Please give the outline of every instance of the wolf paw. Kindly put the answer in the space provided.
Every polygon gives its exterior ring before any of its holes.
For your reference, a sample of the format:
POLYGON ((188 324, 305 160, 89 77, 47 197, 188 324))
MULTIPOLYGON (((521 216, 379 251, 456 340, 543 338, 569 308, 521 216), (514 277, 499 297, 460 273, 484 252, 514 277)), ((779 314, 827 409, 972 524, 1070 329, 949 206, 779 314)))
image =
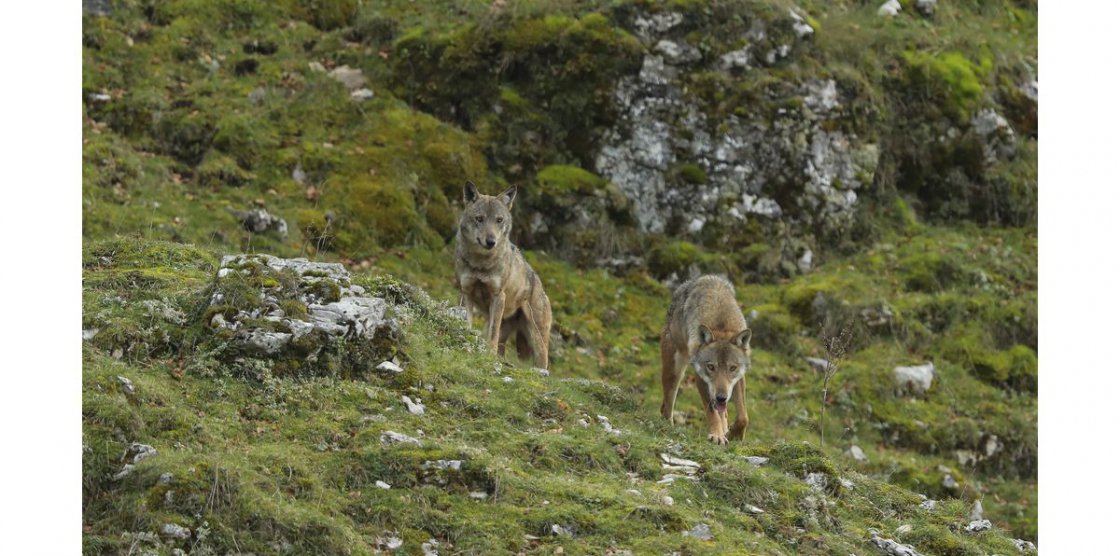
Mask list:
POLYGON ((718 445, 726 445, 728 442, 727 436, 723 435, 709 434, 707 439, 718 445))

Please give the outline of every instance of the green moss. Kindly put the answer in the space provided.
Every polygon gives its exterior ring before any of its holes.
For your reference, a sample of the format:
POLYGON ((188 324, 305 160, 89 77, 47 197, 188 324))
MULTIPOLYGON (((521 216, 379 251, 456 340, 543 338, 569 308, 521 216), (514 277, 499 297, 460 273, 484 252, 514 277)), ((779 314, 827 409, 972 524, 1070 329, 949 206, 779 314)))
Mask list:
POLYGON ((928 87, 941 96, 945 112, 961 121, 965 121, 977 106, 984 91, 984 86, 981 81, 990 69, 990 59, 982 59, 978 65, 961 53, 952 51, 936 54, 908 51, 903 53, 903 58, 907 65, 907 71, 913 87, 928 87))
POLYGON ((693 185, 703 185, 707 183, 708 179, 706 172, 696 164, 685 164, 677 171, 682 180, 687 183, 693 185))
POLYGON ((239 187, 251 182, 256 178, 253 174, 242 169, 234 159, 211 150, 205 156, 199 165, 197 171, 198 181, 202 185, 216 189, 224 187, 239 187))
POLYGON ((349 25, 353 21, 358 9, 358 2, 354 0, 284 0, 283 4, 288 11, 295 17, 312 24, 321 30, 328 31, 349 25))
POLYGON ((678 278, 685 279, 690 275, 690 270, 694 267, 702 272, 706 272, 718 267, 717 258, 705 252, 701 247, 686 241, 668 241, 657 245, 649 251, 648 266, 649 270, 655 277, 663 278, 676 274, 678 278))

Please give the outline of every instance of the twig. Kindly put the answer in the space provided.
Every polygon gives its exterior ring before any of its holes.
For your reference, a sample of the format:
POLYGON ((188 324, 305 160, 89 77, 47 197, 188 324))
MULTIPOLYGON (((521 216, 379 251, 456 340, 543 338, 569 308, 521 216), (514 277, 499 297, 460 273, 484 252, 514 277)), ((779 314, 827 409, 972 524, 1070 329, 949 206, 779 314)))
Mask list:
POLYGON ((831 380, 838 373, 840 363, 846 354, 852 339, 852 327, 850 322, 844 324, 835 336, 828 336, 823 326, 821 340, 827 352, 823 379, 819 420, 820 440, 820 446, 823 450, 825 430, 825 418, 829 385, 831 380))

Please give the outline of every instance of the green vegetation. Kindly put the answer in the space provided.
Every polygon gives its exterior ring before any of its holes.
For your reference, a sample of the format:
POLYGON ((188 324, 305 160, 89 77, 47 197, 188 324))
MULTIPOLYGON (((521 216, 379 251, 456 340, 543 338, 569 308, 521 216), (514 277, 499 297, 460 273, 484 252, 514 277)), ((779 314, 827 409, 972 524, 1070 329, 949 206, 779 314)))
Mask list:
MULTIPOLYGON (((853 228, 838 236, 750 219, 730 235, 712 225, 692 236, 639 234, 628 201, 615 185, 592 173, 599 134, 614 122, 616 80, 639 71, 644 50, 629 23, 637 10, 681 11, 683 36, 709 60, 740 47, 754 22, 773 28, 758 51, 788 42, 788 3, 538 1, 491 2, 126 0, 109 17, 85 17, 83 28, 83 241, 83 510, 84 554, 373 553, 398 536, 408 554, 435 538, 442 553, 632 553, 871 554, 870 527, 927 555, 1018 553, 1007 537, 1037 539, 1037 376, 1036 108, 1018 86, 1037 68, 1034 2, 939 3, 936 17, 879 18, 872 3, 798 1, 796 5, 816 33, 782 60, 738 75, 709 72, 683 84, 717 116, 758 117, 803 108, 791 82, 830 77, 853 101, 834 125, 879 143, 883 155, 875 176, 867 176, 853 228), (470 178, 489 194, 516 184, 515 238, 548 290, 555 320, 552 375, 544 378, 521 362, 485 355, 476 334, 445 311, 457 298, 450 264, 463 182, 470 178), (663 280, 716 271, 731 276, 754 332, 754 365, 746 380, 751 422, 746 442, 719 448, 706 443, 695 385, 683 386, 678 426, 661 421, 658 339, 670 293, 663 280), (292 277, 255 266, 231 281, 215 282, 218 259, 240 251, 343 262, 359 286, 390 301, 403 329, 399 346, 340 343, 312 362, 295 352, 266 360, 236 352, 212 319, 257 306, 262 286, 276 292, 285 314, 302 315, 301 294, 334 300, 338 290, 296 291, 292 277), (1012 126, 1014 155, 987 165, 980 141, 938 142, 980 108, 998 108, 1012 126), (851 324, 854 343, 821 408, 819 375, 804 358, 824 356, 819 337, 851 324), (934 363, 934 386, 922 396, 896 393, 894 366, 934 363), (702 464, 700 480, 661 484, 659 454, 671 451, 702 464), (289 222, 289 235, 247 232, 231 212, 263 208, 289 222), (361 70, 374 97, 360 102, 329 71, 344 65, 361 70), (963 531, 976 498, 997 529, 976 535, 963 531), (159 450, 116 481, 135 441, 159 450), (382 445, 381 433, 389 430, 420 438, 422 445, 382 445), (393 356, 406 371, 389 377, 371 368, 393 356), (712 528, 713 542, 680 535, 702 522, 712 528), (187 541, 160 535, 168 523, 192 529, 187 541), (400 400, 422 398, 426 414, 411 415, 400 400), (808 248, 816 255, 809 271, 795 264, 808 248), (823 473, 823 491, 805 484, 809 473, 823 473), (852 444, 864 448, 867 463, 845 455, 852 444), (608 434, 596 419, 601 414, 624 433, 608 434), (932 510, 919 508, 920 493, 940 500, 932 510), (425 463, 461 459, 457 472, 425 463), (822 449, 816 415, 827 411, 822 449), (771 458, 755 468, 744 455, 771 458)), ((666 170, 689 187, 705 187, 709 176, 696 164, 666 170)))

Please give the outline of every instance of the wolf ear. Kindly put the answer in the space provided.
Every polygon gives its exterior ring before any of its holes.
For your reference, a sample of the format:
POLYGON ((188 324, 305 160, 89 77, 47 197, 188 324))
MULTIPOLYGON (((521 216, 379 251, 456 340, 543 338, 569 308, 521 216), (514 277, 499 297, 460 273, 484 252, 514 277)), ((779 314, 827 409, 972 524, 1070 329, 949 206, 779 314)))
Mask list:
POLYGON ((505 204, 507 208, 512 208, 513 202, 516 196, 517 190, 516 186, 511 186, 511 187, 500 195, 499 194, 499 199, 505 204))
POLYGON ((713 341, 713 337, 712 333, 709 328, 705 325, 701 324, 698 329, 699 335, 700 344, 701 346, 709 344, 713 341))
POLYGON ((468 180, 465 184, 464 189, 464 200, 466 204, 470 204, 474 202, 478 199, 479 195, 477 188, 473 182, 468 180))
POLYGON ((748 328, 737 335, 732 341, 736 345, 743 349, 747 349, 749 346, 749 342, 752 336, 752 331, 748 328))

